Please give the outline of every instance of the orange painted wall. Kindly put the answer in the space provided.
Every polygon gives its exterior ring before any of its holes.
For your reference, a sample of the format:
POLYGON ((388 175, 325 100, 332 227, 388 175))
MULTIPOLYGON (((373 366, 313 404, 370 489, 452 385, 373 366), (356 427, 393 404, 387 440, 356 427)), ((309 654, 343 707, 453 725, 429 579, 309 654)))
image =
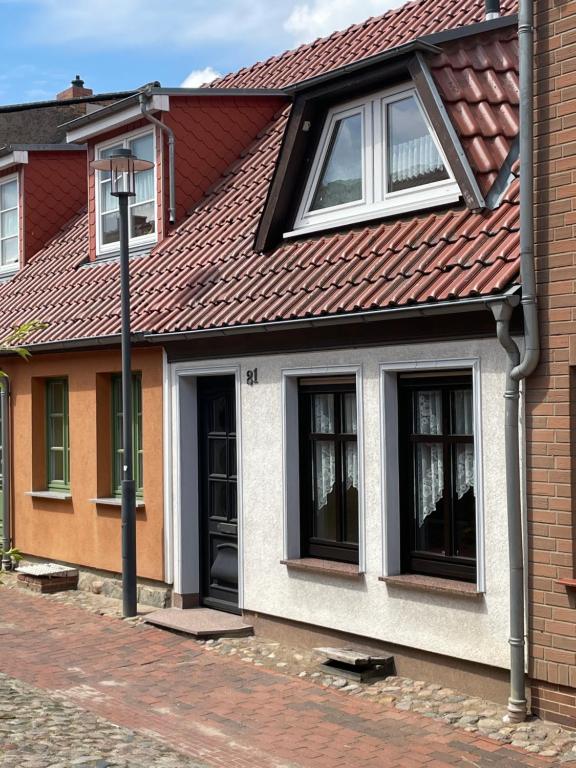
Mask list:
MULTIPOLYGON (((36 355, 28 362, 13 359, 0 361, 0 366, 10 375, 12 388, 13 529, 15 545, 27 554, 115 572, 121 571, 121 531, 120 508, 94 504, 88 499, 109 495, 111 443, 110 432, 109 375, 121 371, 120 351, 92 351, 80 353, 36 355), (69 390, 70 462, 70 485, 72 497, 71 501, 31 498, 25 492, 40 489, 43 484, 44 442, 44 410, 42 401, 44 379, 50 377, 67 377, 69 390)), ((143 496, 145 508, 137 513, 138 576, 158 580, 164 579, 163 531, 162 354, 160 349, 135 349, 133 353, 133 370, 142 372, 144 489, 143 496)))

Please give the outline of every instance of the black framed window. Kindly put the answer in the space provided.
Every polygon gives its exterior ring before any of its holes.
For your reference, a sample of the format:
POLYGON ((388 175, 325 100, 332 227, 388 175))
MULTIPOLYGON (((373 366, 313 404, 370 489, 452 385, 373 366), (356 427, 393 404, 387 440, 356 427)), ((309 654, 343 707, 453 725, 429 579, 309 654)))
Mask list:
POLYGON ((473 401, 472 380, 470 374, 455 374, 441 378, 399 376, 399 438, 403 571, 471 581, 476 580, 476 510, 473 401))
POLYGON ((357 411, 355 378, 339 378, 328 379, 301 379, 299 383, 301 520, 301 555, 358 563, 358 470, 357 411))

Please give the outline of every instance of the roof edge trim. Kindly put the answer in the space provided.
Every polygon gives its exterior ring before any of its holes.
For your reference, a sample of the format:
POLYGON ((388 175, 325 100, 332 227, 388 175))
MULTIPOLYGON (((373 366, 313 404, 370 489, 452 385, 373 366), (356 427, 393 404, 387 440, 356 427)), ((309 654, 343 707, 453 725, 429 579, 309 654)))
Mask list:
POLYGON ((467 207, 472 210, 480 210, 486 207, 485 201, 459 137, 448 114, 444 103, 422 53, 417 51, 409 66, 409 71, 417 91, 449 162, 450 166, 459 185, 467 207))
POLYGON ((396 307, 307 318, 263 322, 224 327, 162 333, 144 333, 144 339, 149 342, 161 343, 205 336, 225 336, 246 333, 269 332, 300 327, 312 327, 329 324, 344 324, 355 321, 371 322, 388 317, 400 315, 404 317, 449 313, 461 311, 474 311, 498 302, 507 301, 519 291, 520 285, 514 285, 503 293, 470 298, 466 299, 400 307, 396 307))
POLYGON ((518 17, 517 13, 479 22, 469 25, 454 28, 421 36, 420 40, 434 45, 438 45, 472 36, 489 32, 498 29, 517 26, 518 22, 518 17))
MULTIPOLYGON (((103 133, 128 124, 142 116, 140 104, 131 97, 108 107, 64 124, 67 129, 66 137, 68 143, 79 143, 103 133)), ((164 95, 156 95, 151 98, 148 112, 169 111, 169 97, 164 95)))
POLYGON ((0 157, 0 170, 6 169, 14 165, 24 164, 28 164, 28 151, 16 150, 10 152, 10 153, 0 157))

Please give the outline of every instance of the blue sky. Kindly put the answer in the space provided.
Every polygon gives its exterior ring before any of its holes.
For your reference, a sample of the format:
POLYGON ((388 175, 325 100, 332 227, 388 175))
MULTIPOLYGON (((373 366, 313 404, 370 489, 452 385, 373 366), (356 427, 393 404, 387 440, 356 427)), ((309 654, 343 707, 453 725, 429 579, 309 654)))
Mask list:
POLYGON ((225 73, 344 27, 401 4, 401 0, 275 0, 113 0, 0 0, 0 105, 51 99, 78 73, 96 93, 128 89, 157 79, 165 86, 198 85, 215 73, 225 73))

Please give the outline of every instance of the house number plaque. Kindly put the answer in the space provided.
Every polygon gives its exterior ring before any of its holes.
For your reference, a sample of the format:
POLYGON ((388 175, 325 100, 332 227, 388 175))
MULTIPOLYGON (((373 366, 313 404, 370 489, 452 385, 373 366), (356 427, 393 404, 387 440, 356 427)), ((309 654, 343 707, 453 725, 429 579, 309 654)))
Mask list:
POLYGON ((251 386, 258 384, 258 368, 247 370, 246 375, 246 383, 251 386))

